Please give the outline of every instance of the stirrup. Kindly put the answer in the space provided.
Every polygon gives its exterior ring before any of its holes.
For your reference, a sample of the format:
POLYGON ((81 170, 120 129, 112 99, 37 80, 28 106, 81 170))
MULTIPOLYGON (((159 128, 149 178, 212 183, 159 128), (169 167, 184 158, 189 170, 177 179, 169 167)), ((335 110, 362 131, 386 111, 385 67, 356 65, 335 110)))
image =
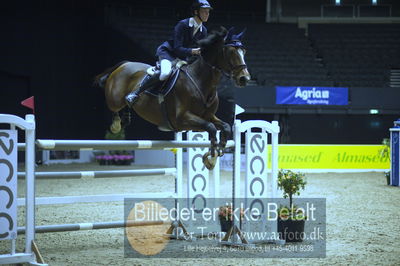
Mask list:
POLYGON ((138 100, 139 96, 136 92, 134 92, 129 94, 125 97, 125 101, 129 108, 133 108, 132 107, 137 100, 138 100))
POLYGON ((157 70, 156 66, 151 66, 153 67, 149 67, 146 71, 147 74, 151 76, 152 76, 158 73, 160 71, 158 70, 157 70))

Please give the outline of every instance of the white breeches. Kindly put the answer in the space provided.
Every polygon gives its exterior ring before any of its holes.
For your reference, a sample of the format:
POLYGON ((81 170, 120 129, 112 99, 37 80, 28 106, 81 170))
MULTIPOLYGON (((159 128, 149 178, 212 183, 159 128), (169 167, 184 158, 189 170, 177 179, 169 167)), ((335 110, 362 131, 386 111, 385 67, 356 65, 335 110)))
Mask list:
POLYGON ((172 64, 169 60, 165 59, 162 59, 160 63, 161 71, 159 80, 160 79, 162 81, 167 79, 171 73, 172 69, 172 64))

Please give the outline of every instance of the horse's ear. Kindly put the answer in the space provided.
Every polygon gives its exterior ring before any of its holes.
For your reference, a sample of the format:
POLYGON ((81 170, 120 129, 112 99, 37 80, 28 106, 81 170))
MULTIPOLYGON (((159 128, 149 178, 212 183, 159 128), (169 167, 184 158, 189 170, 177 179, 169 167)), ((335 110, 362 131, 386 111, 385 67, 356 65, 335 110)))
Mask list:
POLYGON ((224 37, 225 39, 225 35, 226 36, 228 32, 226 28, 222 26, 220 26, 219 31, 220 32, 220 36, 224 37))
POLYGON ((212 48, 212 46, 220 42, 223 44, 225 35, 226 35, 226 30, 225 28, 221 26, 218 30, 214 30, 205 38, 197 42, 200 47, 204 50, 206 50, 210 48, 212 48))
POLYGON ((237 40, 242 40, 243 37, 247 29, 248 28, 244 28, 244 30, 238 34, 236 36, 237 40))
POLYGON ((246 28, 241 32, 238 34, 234 34, 234 27, 230 28, 227 35, 225 39, 225 44, 230 46, 237 47, 243 47, 242 40, 243 37, 246 31, 246 28))
POLYGON ((220 37, 225 38, 225 37, 227 34, 227 29, 225 27, 221 26, 220 26, 216 28, 211 31, 209 35, 215 35, 220 37))
POLYGON ((225 42, 228 42, 232 40, 234 29, 234 27, 231 27, 228 31, 225 37, 225 42))

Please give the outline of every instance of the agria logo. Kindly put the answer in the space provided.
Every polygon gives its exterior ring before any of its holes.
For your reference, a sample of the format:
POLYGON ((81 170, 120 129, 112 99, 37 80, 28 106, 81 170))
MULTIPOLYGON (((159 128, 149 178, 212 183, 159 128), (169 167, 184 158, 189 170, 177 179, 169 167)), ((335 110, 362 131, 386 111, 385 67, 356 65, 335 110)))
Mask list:
POLYGON ((304 100, 313 99, 329 99, 329 91, 327 90, 321 90, 317 89, 314 87, 311 89, 303 89, 302 91, 300 87, 297 87, 295 95, 295 98, 300 98, 304 100))

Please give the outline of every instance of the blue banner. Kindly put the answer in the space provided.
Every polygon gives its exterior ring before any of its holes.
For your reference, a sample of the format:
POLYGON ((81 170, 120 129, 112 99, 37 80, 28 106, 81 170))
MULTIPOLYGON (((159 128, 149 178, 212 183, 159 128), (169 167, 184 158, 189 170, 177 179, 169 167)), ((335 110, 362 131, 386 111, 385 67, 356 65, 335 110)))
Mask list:
POLYGON ((276 86, 276 104, 283 104, 306 105, 348 105, 348 88, 338 87, 290 87, 276 86))

